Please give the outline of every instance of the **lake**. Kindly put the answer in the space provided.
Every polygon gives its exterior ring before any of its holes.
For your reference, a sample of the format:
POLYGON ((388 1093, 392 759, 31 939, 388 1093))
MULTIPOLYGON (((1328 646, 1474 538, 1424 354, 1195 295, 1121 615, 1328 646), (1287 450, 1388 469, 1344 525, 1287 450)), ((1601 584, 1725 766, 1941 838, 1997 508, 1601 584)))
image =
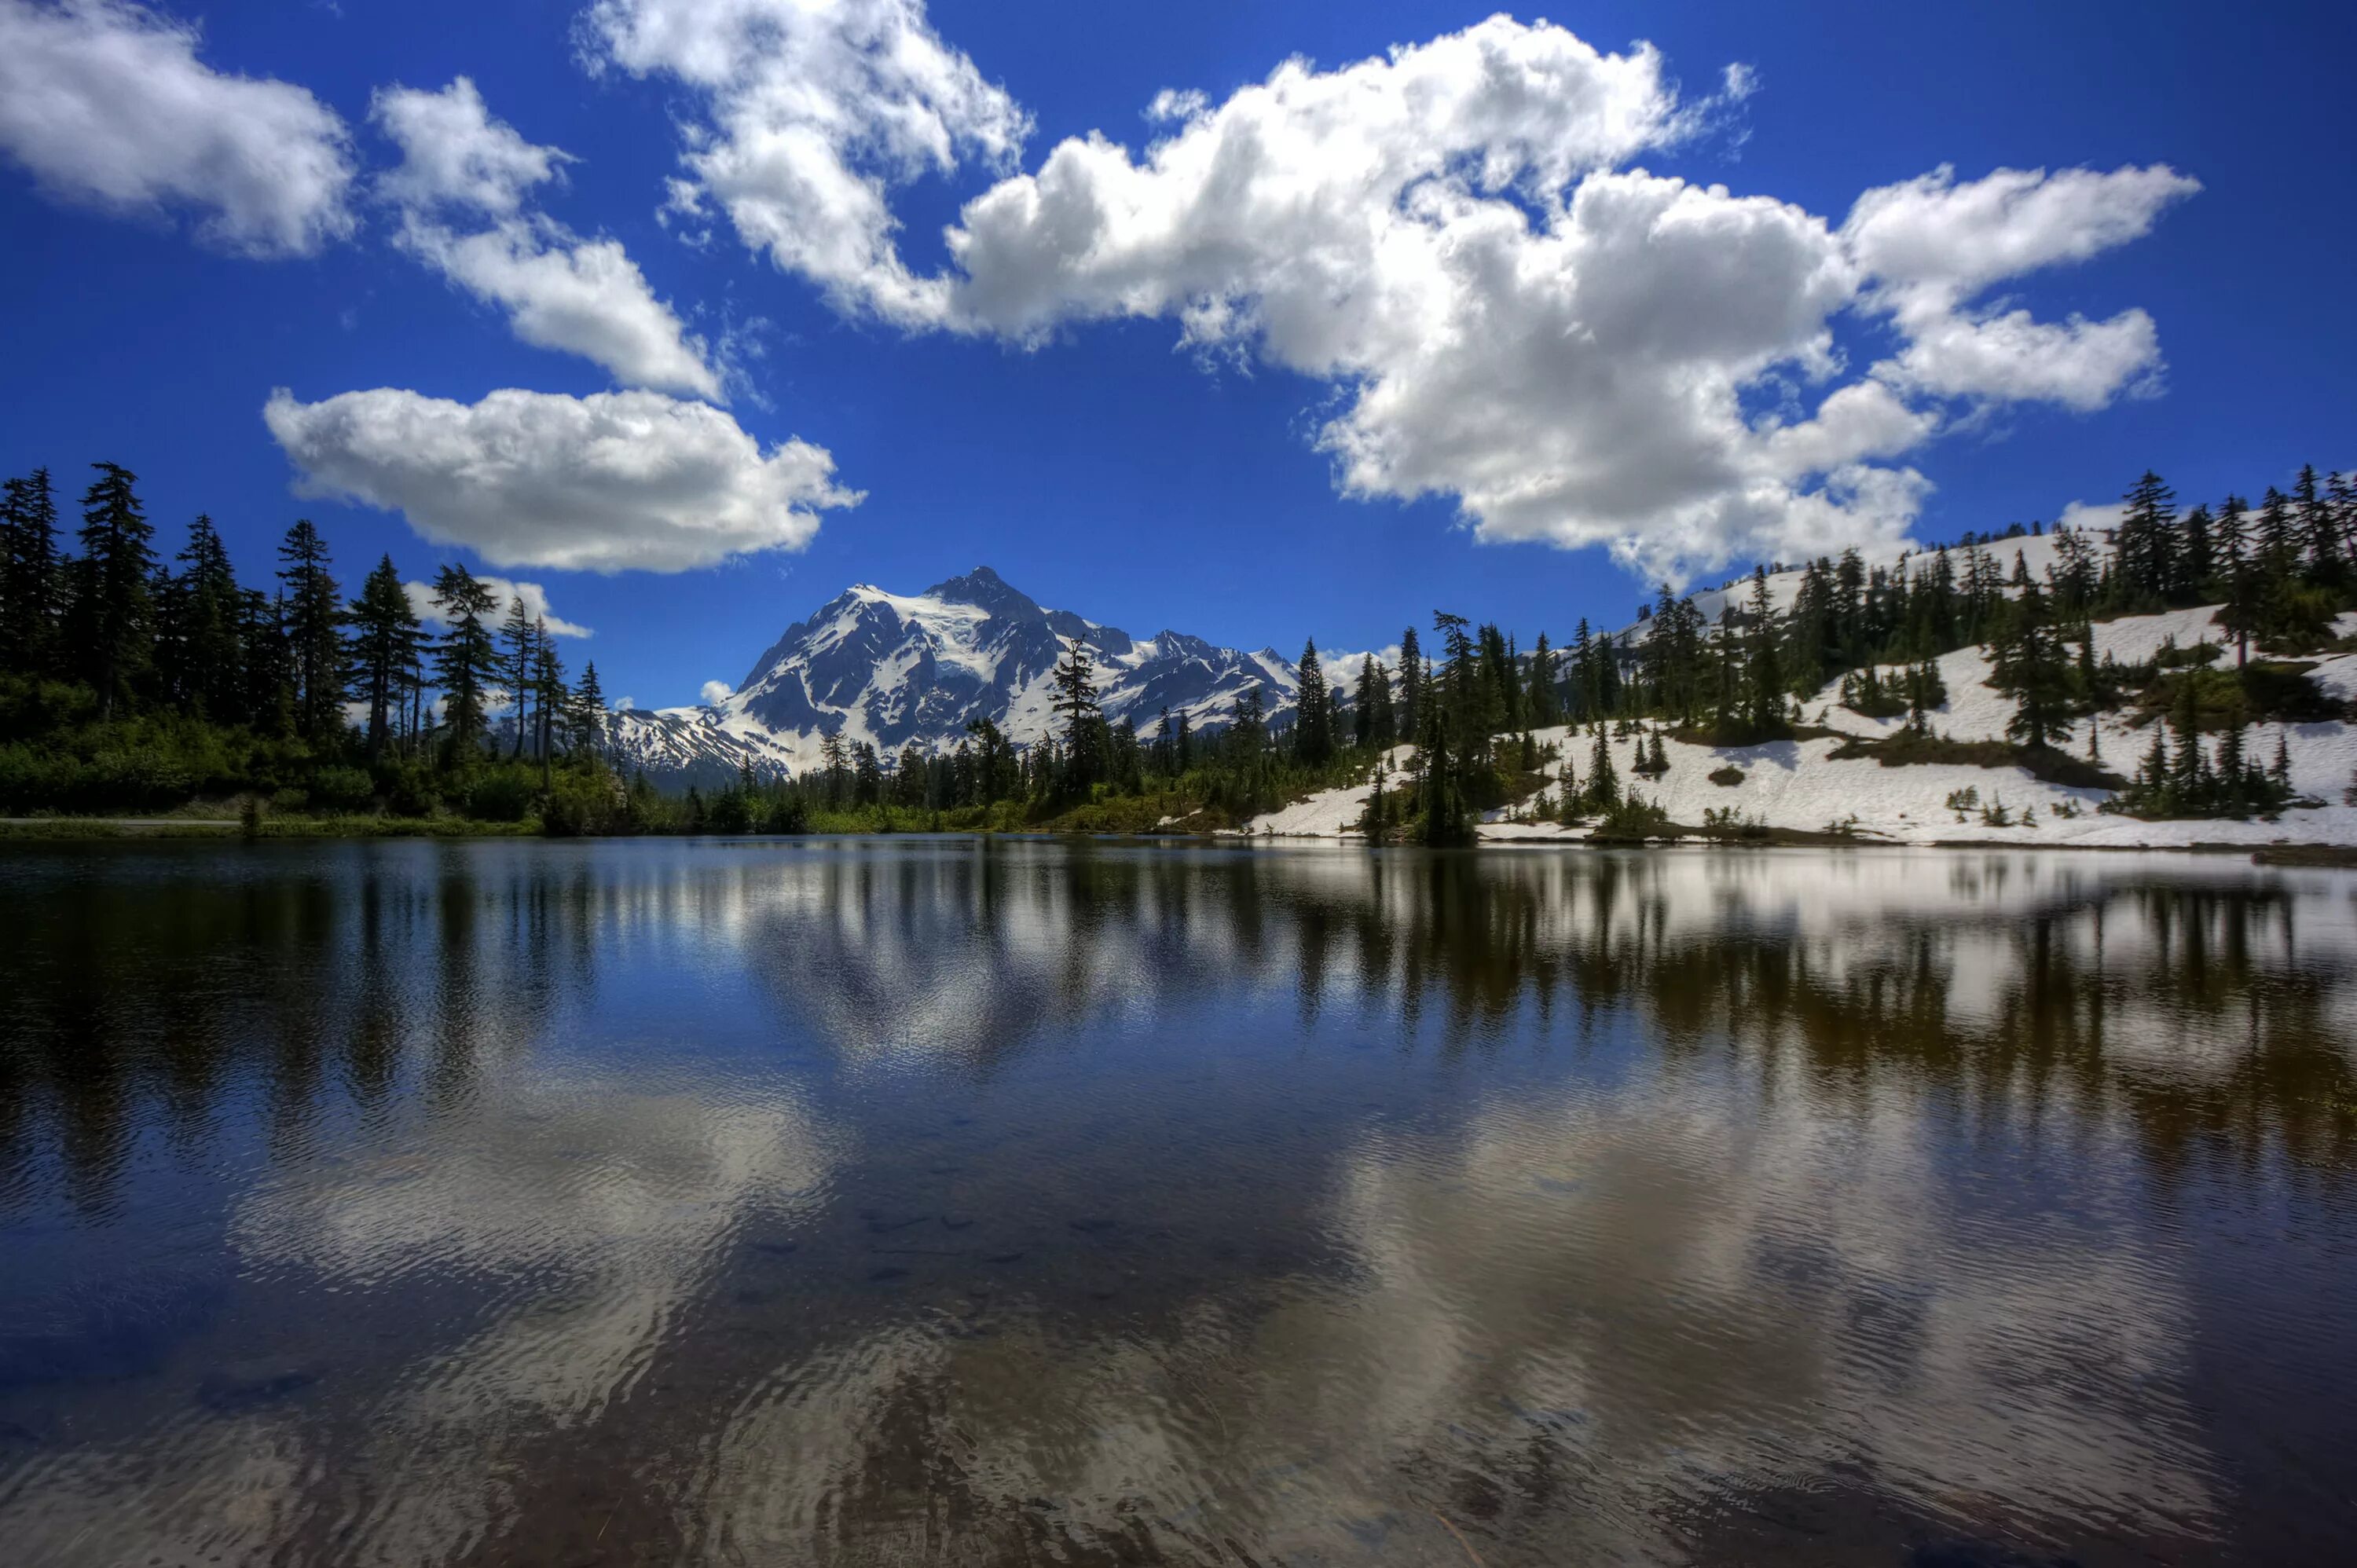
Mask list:
POLYGON ((1918 1565, 2357 1561, 2357 875, 2217 857, 1934 851, 1413 851, 886 838, 878 840, 0 845, 0 1550, 9 1563, 1914 1563, 1918 1565))

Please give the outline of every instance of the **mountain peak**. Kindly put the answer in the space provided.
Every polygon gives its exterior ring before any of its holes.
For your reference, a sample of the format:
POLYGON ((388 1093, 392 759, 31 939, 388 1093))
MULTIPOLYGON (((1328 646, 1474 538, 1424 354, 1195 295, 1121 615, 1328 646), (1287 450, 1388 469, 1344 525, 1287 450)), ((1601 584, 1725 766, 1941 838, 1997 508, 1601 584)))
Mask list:
POLYGON ((1034 616, 1040 613, 1040 606, 1006 582, 991 567, 979 564, 966 574, 938 583, 926 590, 926 596, 978 607, 993 613, 1034 616))

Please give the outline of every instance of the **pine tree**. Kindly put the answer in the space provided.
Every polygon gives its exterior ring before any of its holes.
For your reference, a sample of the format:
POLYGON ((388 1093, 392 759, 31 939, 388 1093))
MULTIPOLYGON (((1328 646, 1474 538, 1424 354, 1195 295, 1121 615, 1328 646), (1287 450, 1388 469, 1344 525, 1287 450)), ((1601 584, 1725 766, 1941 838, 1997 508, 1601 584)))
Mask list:
POLYGON ((1620 792, 1616 770, 1610 752, 1609 740, 1599 724, 1597 730, 1590 762, 1588 780, 1583 799, 1589 811, 1598 813, 1610 811, 1620 800, 1620 792))
POLYGON ((76 633, 86 675, 99 697, 101 718, 111 718, 130 704, 137 683, 149 672, 153 642, 151 583, 156 565, 151 544, 153 530, 135 492, 135 476, 115 464, 97 463, 100 476, 85 492, 81 558, 76 563, 76 633))
POLYGON ((606 741, 607 716, 598 676, 593 660, 586 661, 579 682, 576 686, 570 709, 569 747, 595 758, 602 758, 606 741))
POLYGON ((1055 708, 1065 723, 1064 746, 1071 782, 1075 789, 1084 789, 1103 777, 1101 735, 1103 722, 1096 694, 1092 660, 1084 639, 1077 637, 1070 640, 1066 659, 1054 671, 1055 708))
POLYGON ((2118 527, 2116 542, 2117 574, 2128 603, 2138 607, 2164 603, 2176 579, 2174 539, 2175 495, 2158 477, 2147 469, 2124 497, 2127 509, 2118 527))
POLYGON ((1403 633, 1395 708, 1397 733, 1400 737, 1420 737, 1423 709, 1423 659, 1416 629, 1411 625, 1403 633))
POLYGON ((1785 712, 1782 672, 1777 649, 1778 637, 1770 607, 1765 568, 1755 568, 1748 638, 1746 680, 1749 727, 1754 736, 1762 739, 1789 733, 1785 712))
POLYGON ((538 653, 534 624, 520 595, 511 596, 499 636, 505 650, 503 674, 511 690, 515 735, 511 757, 522 757, 526 735, 526 708, 538 653))
POLYGON ((1333 717, 1328 686, 1313 639, 1307 642, 1298 668, 1295 746, 1297 758, 1307 767, 1321 767, 1333 757, 1336 746, 1333 717))
POLYGON ((2016 604, 2007 635, 1993 648, 1991 687, 2016 699, 2017 710, 2007 727, 2007 735, 2027 747, 2042 748, 2068 729, 2069 670, 2060 639, 2054 635, 2044 596, 2033 584, 2025 587, 2016 604))
POLYGON ((500 657, 487 618, 498 608, 496 593, 458 564, 442 567, 436 579, 435 597, 447 629, 434 651, 436 677, 445 695, 445 717, 454 757, 462 762, 470 758, 486 727, 486 698, 500 657))
POLYGON ((543 622, 535 618, 536 658, 533 686, 536 716, 535 743, 542 762, 543 789, 549 789, 558 727, 557 715, 564 712, 568 700, 561 659, 543 622))
POLYGON ((57 542, 57 512, 48 469, 41 467, 24 478, 8 478, 0 508, 0 668, 30 675, 54 674, 58 647, 60 575, 57 542))
POLYGON ((339 589, 330 572, 328 547, 313 523, 307 520, 298 520, 289 530, 278 553, 283 565, 278 576, 285 586, 283 618, 294 683, 296 728, 298 734, 315 740, 341 729, 340 705, 344 689, 344 651, 341 645, 342 607, 339 589))
POLYGON ((2297 527, 2299 549, 2305 553, 2312 575, 2321 582, 2337 585, 2344 575, 2340 524, 2334 507, 2312 465, 2303 465, 2293 491, 2298 515, 2297 527))
POLYGON ((366 741, 371 757, 381 756, 392 738, 406 693, 405 678, 415 663, 425 638, 400 576, 388 553, 364 579, 361 593, 346 612, 345 622, 351 631, 347 672, 348 689, 354 699, 367 705, 366 741))
POLYGON ((178 558, 184 568, 178 577, 173 634, 181 671, 178 683, 192 712, 219 723, 234 722, 245 715, 243 666, 246 658, 240 636, 240 591, 226 549, 209 516, 201 514, 190 523, 188 545, 178 558))

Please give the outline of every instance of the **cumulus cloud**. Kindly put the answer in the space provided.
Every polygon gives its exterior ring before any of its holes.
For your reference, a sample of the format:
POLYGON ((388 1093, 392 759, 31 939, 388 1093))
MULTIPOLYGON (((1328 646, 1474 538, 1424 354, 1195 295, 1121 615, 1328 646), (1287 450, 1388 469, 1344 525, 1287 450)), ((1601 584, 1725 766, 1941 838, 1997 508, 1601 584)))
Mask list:
POLYGON ((2113 170, 2000 170, 1960 187, 1948 167, 1861 196, 1842 229, 1843 239, 1871 282, 1861 304, 1890 316, 1906 346, 1875 372, 1896 385, 1941 396, 2054 402, 2083 412, 2102 408, 2124 392, 2146 390, 2160 363, 2157 328, 2147 312, 2132 308, 2104 321, 2036 322, 2026 309, 1974 308, 1974 297, 2000 281, 2058 264, 2077 263, 2148 233, 2162 210, 2199 190, 2198 182, 2165 166, 2113 170))
POLYGON ((700 689, 701 703, 706 706, 717 706, 734 693, 734 687, 728 682, 716 679, 705 681, 700 689))
POLYGON ((1003 167, 1030 132, 1028 114, 932 29, 918 0, 596 0, 582 18, 583 55, 592 69, 672 81, 694 92, 698 112, 684 128, 683 177, 673 185, 672 212, 692 220, 716 202, 745 245, 821 285, 839 308, 909 325, 938 323, 947 313, 947 282, 913 274, 899 255, 888 191, 929 172, 949 173, 969 157, 1003 167))
POLYGON ((616 240, 585 239, 528 205, 533 188, 561 178, 569 157, 559 149, 531 144, 508 124, 490 116, 473 81, 462 76, 437 92, 400 87, 380 90, 372 103, 372 121, 402 149, 402 163, 380 180, 377 188, 401 213, 395 243, 476 297, 507 311, 514 333, 526 343, 587 357, 626 384, 722 400, 722 379, 703 339, 686 333, 673 309, 655 296, 642 272, 616 240))
MULTIPOLYGON (((550 607, 547 592, 543 585, 476 573, 476 581, 487 586, 504 615, 507 606, 521 598, 528 614, 554 636, 586 639, 593 635, 591 629, 556 615, 550 607)), ((446 630, 449 623, 436 597, 433 585, 422 581, 404 581, 403 587, 411 609, 426 626, 446 630)))
POLYGON ((308 254, 351 232, 356 225, 347 202, 353 170, 349 136, 340 118, 305 89, 281 81, 222 74, 198 59, 199 30, 125 0, 0 0, 0 149, 28 169, 45 188, 61 198, 123 211, 194 214, 200 237, 229 251, 262 256, 308 254))
POLYGON ((1717 128, 1754 81, 1733 66, 1714 98, 1684 99, 1650 46, 1603 53, 1563 27, 1501 17, 1334 70, 1296 59, 1223 99, 1171 87, 1145 106, 1155 140, 1135 149, 1099 133, 1070 138, 972 199, 945 237, 952 265, 935 275, 912 275, 895 248, 886 199, 895 177, 1017 151, 1022 113, 928 30, 913 0, 791 7, 780 0, 603 0, 590 14, 597 61, 697 86, 711 113, 690 133, 685 206, 716 197, 747 243, 815 281, 842 309, 1039 347, 1078 323, 1128 317, 1173 320, 1182 347, 1211 360, 1265 361, 1329 384, 1336 397, 1316 436, 1346 495, 1451 499, 1480 538, 1606 546, 1635 569, 1671 576, 1738 559, 1902 542, 1930 487, 1908 460, 1943 430, 1998 403, 2034 400, 2084 412, 2155 384, 2158 331, 2143 311, 2051 323, 1987 292, 2009 278, 2088 258, 2140 236, 2196 183, 2170 169, 2000 171, 1962 185, 1945 169, 1863 195, 1841 223, 1785 200, 1649 173, 1639 160, 1717 128), (1835 330, 1843 325, 1892 338, 1892 349, 1861 371, 1846 364, 1835 330))
POLYGON ((792 439, 765 449, 722 410, 640 390, 580 398, 516 390, 495 391, 473 405, 383 387, 306 403, 280 388, 264 407, 264 421, 298 471, 305 492, 339 497, 402 513, 428 540, 470 548, 494 565, 602 572, 690 570, 752 552, 803 549, 820 527, 819 511, 855 505, 862 497, 834 482, 833 456, 821 447, 792 439))

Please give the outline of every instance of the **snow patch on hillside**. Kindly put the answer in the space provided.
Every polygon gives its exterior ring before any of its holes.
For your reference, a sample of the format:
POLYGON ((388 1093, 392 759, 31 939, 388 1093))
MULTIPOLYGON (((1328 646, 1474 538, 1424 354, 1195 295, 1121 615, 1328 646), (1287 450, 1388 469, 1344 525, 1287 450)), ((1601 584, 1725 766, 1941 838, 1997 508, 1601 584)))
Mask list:
MULTIPOLYGON (((1638 737, 1608 740, 1622 788, 1660 804, 1676 823, 1698 827, 1708 811, 1727 809, 1776 828, 1814 832, 1846 823, 1869 843, 1981 842, 2020 845, 2177 846, 2197 843, 2357 843, 2357 810, 2341 802, 2357 768, 2357 730, 2337 722, 2248 726, 2245 749, 2264 763, 2283 739, 2295 789, 2326 805, 2286 811, 2276 822, 2210 820, 2147 822, 2097 811, 2108 791, 2044 783, 2020 768, 1939 764, 1886 768, 1872 758, 1834 759, 1845 741, 1822 736, 1740 747, 1709 747, 1666 740, 1670 771, 1657 781, 1634 775, 1638 737), (1962 822, 1945 802, 1953 792, 1967 789, 2035 825, 1990 826, 1970 811, 1962 822), (1745 775, 1736 786, 1716 785, 1708 775, 1731 765, 1745 775)), ((2015 704, 1987 686, 1987 650, 1977 646, 1939 660, 1950 700, 1931 716, 1934 731, 1958 741, 2002 739, 2015 704)), ((2172 637, 2179 646, 2220 639, 2212 607, 2101 623, 2094 628, 2097 655, 2144 662, 2172 637)), ((1353 835, 1369 790, 1364 784, 1321 792, 1247 823, 1249 833, 1327 838, 1353 835)), ((1869 719, 1840 707, 1836 681, 1806 705, 1807 717, 1847 736, 1878 738, 1902 727, 1904 721, 1869 719)), ((2132 774, 2153 733, 2111 713, 2103 716, 2101 749, 2108 768, 2132 774)), ((1556 746, 1582 780, 1589 774, 1594 737, 1561 726, 1534 733, 1538 743, 1556 746)), ((1558 841, 1585 836, 1585 831, 1492 820, 1480 830, 1483 840, 1558 841)), ((2357 653, 2320 660, 2312 673, 2325 690, 2344 700, 2357 694, 2357 653)), ((2084 722, 2073 748, 2083 752, 2084 722)))

